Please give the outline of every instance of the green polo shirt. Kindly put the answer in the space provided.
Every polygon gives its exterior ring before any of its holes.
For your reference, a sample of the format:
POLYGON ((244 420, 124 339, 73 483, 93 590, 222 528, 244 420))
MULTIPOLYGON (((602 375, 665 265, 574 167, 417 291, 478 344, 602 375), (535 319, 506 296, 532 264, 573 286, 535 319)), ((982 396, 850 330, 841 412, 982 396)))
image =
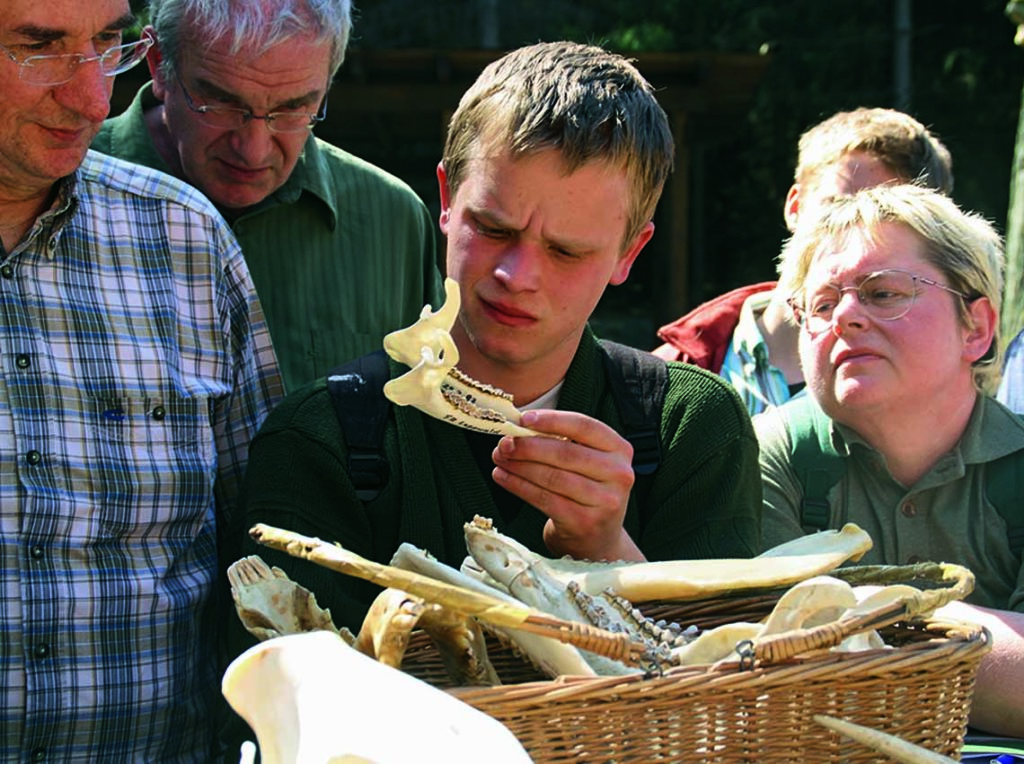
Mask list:
MULTIPOLYGON (((1024 612, 1024 564, 1010 549, 1006 523, 986 496, 986 464, 1024 447, 1024 421, 990 397, 979 396, 960 442, 911 487, 904 487, 890 474, 883 456, 847 427, 831 422, 831 440, 848 465, 845 474, 828 494, 831 513, 828 528, 838 528, 850 521, 867 531, 875 545, 858 563, 901 565, 922 561, 950 562, 968 567, 976 577, 975 591, 967 600, 976 605, 1024 612)), ((760 456, 764 495, 763 545, 766 549, 803 534, 800 524, 800 508, 803 492, 790 463, 790 439, 781 415, 774 409, 753 418, 761 449, 760 456)))
MULTIPOLYGON (((443 288, 437 258, 434 225, 424 203, 404 182, 380 169, 311 135, 291 176, 280 189, 230 222, 240 244, 265 312, 287 390, 291 390, 326 373, 337 364, 380 348, 384 334, 415 322, 425 303, 436 307, 443 302, 443 288)), ((144 123, 144 111, 160 105, 147 82, 124 113, 105 122, 91 147, 99 151, 169 173, 144 123)))

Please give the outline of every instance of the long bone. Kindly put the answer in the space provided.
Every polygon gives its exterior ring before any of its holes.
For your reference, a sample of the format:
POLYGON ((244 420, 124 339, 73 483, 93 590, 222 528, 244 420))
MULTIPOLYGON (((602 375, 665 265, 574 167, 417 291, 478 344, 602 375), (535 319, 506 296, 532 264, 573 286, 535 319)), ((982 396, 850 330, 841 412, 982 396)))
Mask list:
MULTIPOLYGON (((514 645, 518 651, 541 671, 551 676, 596 676, 594 670, 582 657, 579 650, 570 645, 521 630, 496 628, 492 626, 492 630, 514 645)), ((438 560, 427 552, 407 543, 402 543, 391 560, 391 565, 473 591, 480 592, 517 606, 522 604, 506 592, 493 588, 438 560)))
POLYGON ((533 436, 541 434, 520 425, 521 413, 515 406, 511 396, 497 388, 479 382, 458 370, 459 353, 450 333, 459 312, 460 296, 458 283, 449 277, 445 281, 446 301, 437 311, 432 311, 430 304, 424 307, 418 320, 410 326, 388 334, 384 339, 384 348, 390 357, 412 368, 409 372, 384 384, 383 390, 386 397, 397 405, 410 405, 431 416, 467 429, 494 434, 521 436, 533 436))
POLYGON ((533 552, 513 539, 494 530, 489 521, 482 519, 466 525, 466 540, 472 560, 482 567, 496 568, 514 559, 522 567, 542 567, 564 586, 572 579, 588 594, 596 595, 608 589, 634 603, 663 599, 672 600, 698 599, 740 590, 786 586, 832 570, 849 560, 859 559, 872 545, 869 535, 854 524, 847 524, 841 531, 824 531, 813 535, 813 544, 790 542, 766 553, 758 558, 740 559, 679 560, 643 563, 617 562, 595 562, 548 558, 533 552), (489 558, 493 563, 484 565, 489 558))

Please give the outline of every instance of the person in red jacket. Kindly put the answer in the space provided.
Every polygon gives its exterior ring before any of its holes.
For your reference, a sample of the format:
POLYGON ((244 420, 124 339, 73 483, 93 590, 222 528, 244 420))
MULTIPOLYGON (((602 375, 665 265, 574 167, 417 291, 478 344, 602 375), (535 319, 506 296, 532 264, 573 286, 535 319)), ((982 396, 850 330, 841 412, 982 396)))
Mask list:
MULTIPOLYGON (((797 169, 783 209, 788 230, 795 231, 799 217, 814 219, 823 201, 883 183, 917 183, 948 194, 953 190, 952 160, 946 147, 924 125, 905 113, 886 108, 861 108, 836 114, 806 131, 799 140, 797 169)), ((664 359, 686 361, 720 374, 737 389, 751 415, 784 402, 804 386, 797 350, 798 331, 782 295, 775 293, 775 282, 764 282, 735 289, 699 306, 677 320, 658 329, 658 337, 665 343, 651 352, 664 359)))

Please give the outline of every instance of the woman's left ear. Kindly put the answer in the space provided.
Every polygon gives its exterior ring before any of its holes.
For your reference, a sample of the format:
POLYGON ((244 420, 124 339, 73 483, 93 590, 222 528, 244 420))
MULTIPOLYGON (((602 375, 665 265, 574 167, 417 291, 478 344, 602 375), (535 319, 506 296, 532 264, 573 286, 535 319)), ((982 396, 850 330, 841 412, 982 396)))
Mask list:
POLYGON ((968 308, 971 318, 971 325, 965 329, 964 358, 971 364, 983 359, 990 353, 994 340, 998 317, 996 310, 989 299, 985 297, 979 297, 969 303, 968 308))

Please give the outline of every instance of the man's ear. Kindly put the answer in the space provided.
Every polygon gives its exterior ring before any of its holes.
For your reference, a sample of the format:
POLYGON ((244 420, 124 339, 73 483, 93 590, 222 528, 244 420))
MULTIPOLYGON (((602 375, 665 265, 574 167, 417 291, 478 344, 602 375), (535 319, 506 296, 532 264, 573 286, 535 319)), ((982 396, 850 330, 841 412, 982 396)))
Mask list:
POLYGON ((626 281, 632 266, 640 252, 653 236, 655 226, 652 221, 648 221, 634 238, 617 262, 608 283, 613 286, 619 285, 626 281))
POLYGON ((998 321, 997 313, 990 300, 985 297, 979 297, 968 304, 968 310, 970 315, 971 325, 964 329, 964 358, 969 364, 973 364, 989 355, 994 339, 995 331, 998 321))
POLYGON ((442 233, 447 237, 450 218, 450 196, 447 175, 442 161, 438 163, 437 170, 437 175, 439 186, 439 190, 441 209, 439 221, 439 226, 442 233))
POLYGON ((793 233, 796 229, 796 226, 799 213, 800 199, 800 184, 794 183, 788 191, 784 207, 784 217, 788 230, 793 233))
POLYGON ((151 26, 147 26, 145 30, 153 38, 154 42, 147 51, 146 60, 151 76, 153 92, 156 98, 161 101, 165 100, 167 89, 167 85, 162 67, 163 59, 159 41, 156 35, 155 29, 151 26))

